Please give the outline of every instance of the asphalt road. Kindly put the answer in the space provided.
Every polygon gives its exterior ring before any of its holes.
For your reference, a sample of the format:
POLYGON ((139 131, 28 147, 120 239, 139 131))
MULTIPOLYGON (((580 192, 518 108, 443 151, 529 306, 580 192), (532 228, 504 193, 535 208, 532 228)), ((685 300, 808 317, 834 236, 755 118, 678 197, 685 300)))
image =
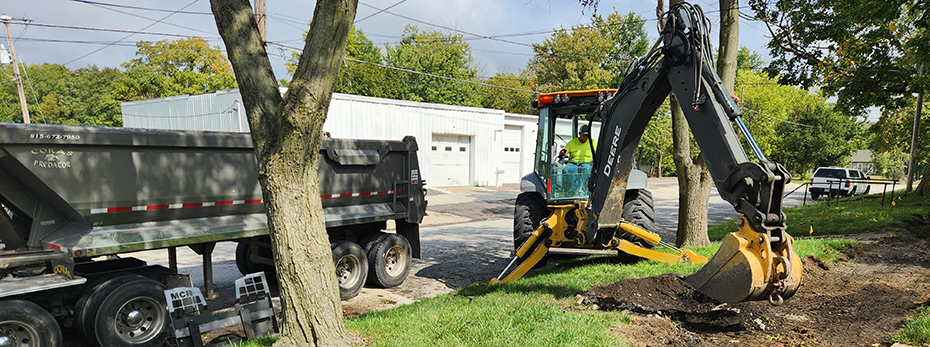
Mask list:
MULTIPOLYGON (((476 187, 448 187, 431 190, 428 195, 428 214, 421 228, 422 258, 413 260, 409 277, 402 285, 389 289, 364 288, 360 296, 344 303, 345 311, 350 314, 391 307, 450 292, 454 289, 477 282, 486 281, 498 275, 511 259, 513 246, 512 235, 512 218, 514 201, 519 192, 515 185, 491 189, 476 187)), ((234 281, 241 276, 235 265, 235 242, 222 242, 217 245, 213 255, 213 277, 218 299, 208 301, 209 309, 214 310, 231 307, 234 297, 234 281)), ((665 242, 674 242, 678 216, 678 187, 676 178, 650 179, 650 189, 655 201, 658 232, 665 242)), ((203 289, 202 257, 188 249, 178 249, 179 272, 190 274, 194 285, 203 289)), ((713 225, 733 220, 739 215, 713 191, 709 201, 709 224, 713 225)), ((156 250, 130 254, 151 264, 167 265, 167 250, 156 250)), ((784 199, 784 207, 800 205, 803 198, 801 190, 784 199)), ((77 347, 86 345, 74 332, 66 332, 67 346, 77 347)))

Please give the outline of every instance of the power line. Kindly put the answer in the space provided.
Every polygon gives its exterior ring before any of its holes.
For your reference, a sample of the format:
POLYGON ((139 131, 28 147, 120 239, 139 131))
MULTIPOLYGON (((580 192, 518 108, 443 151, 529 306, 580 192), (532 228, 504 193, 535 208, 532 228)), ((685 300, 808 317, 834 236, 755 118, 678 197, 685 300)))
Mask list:
POLYGON ((410 17, 391 12, 386 9, 382 9, 360 2, 358 3, 370 8, 377 10, 402 18, 426 25, 442 28, 448 30, 465 34, 478 37, 489 39, 502 42, 514 44, 523 46, 532 47, 532 45, 524 43, 506 40, 484 35, 481 35, 449 27, 431 23, 420 20, 410 17))
MULTIPOLYGON (((91 4, 91 5, 96 7, 105 9, 119 13, 143 19, 152 21, 159 22, 159 20, 147 17, 116 9, 107 7, 101 4, 88 2, 80 0, 71 0, 78 2, 91 4)), ((213 34, 213 32, 210 32, 176 24, 162 21, 160 22, 167 25, 189 30, 209 34, 213 34)))
POLYGON ((114 7, 132 9, 149 11, 164 12, 176 14, 182 14, 205 15, 213 15, 213 13, 207 12, 196 12, 180 11, 176 11, 165 9, 148 8, 142 7, 124 5, 105 3, 92 1, 82 0, 69 0, 75 2, 100 6, 114 7))
MULTIPOLYGON (((48 24, 31 22, 27 25, 35 26, 67 29, 82 30, 97 31, 108 32, 127 33, 145 35, 176 37, 191 37, 192 35, 155 32, 151 32, 139 30, 112 29, 106 28, 86 27, 80 26, 66 25, 48 24)), ((221 37, 200 37, 209 40, 221 40, 221 37)), ((18 24, 17 22, 12 24, 18 24)))
POLYGON ((353 24, 356 24, 367 19, 377 15, 386 11, 405 2, 406 0, 402 0, 384 9, 374 13, 361 19, 355 21, 353 24))
MULTIPOLYGON (((101 51, 113 45, 111 44, 93 51, 63 64, 61 65, 67 65, 71 63, 101 51)), ((143 28, 140 30, 145 30, 166 19, 173 15, 175 13, 171 13, 159 20, 154 22, 143 28)), ((134 33, 128 35, 114 43, 114 44, 118 43, 135 35, 134 33)), ((190 6, 199 1, 200 0, 194 0, 194 1, 185 6, 178 10, 178 12, 190 6)))

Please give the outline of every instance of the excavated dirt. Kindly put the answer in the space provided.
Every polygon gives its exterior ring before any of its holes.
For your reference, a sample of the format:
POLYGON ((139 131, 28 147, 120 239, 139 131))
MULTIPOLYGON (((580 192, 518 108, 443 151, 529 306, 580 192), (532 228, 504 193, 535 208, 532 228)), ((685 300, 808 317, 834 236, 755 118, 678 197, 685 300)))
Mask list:
POLYGON ((613 333, 625 339, 633 346, 890 346, 892 336, 930 300, 930 225, 912 225, 904 232, 850 249, 833 268, 812 256, 804 260, 802 284, 797 294, 777 308, 765 302, 721 304, 697 292, 674 275, 627 280, 593 287, 582 296, 584 301, 601 310, 626 310, 635 316, 629 326, 615 328, 613 333))

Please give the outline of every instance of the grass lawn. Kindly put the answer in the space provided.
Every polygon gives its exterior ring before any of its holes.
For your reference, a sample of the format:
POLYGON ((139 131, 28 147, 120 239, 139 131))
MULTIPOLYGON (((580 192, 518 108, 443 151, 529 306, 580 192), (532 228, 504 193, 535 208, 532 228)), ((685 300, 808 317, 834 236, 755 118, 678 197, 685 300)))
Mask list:
MULTIPOLYGON (((613 256, 589 256, 560 264, 543 272, 532 273, 517 281, 489 288, 487 282, 470 285, 449 294, 384 311, 365 314, 345 321, 349 329, 367 340, 371 346, 527 346, 548 345, 571 346, 621 346, 625 344, 609 333, 610 327, 627 325, 631 318, 621 313, 582 310, 575 301, 576 295, 594 285, 614 282, 621 279, 646 277, 667 273, 688 274, 698 269, 700 265, 666 264, 650 261, 628 264, 618 263, 613 256)), ((894 204, 887 200, 882 208, 880 196, 829 204, 822 202, 812 205, 787 209, 789 232, 796 237, 795 248, 802 259, 813 254, 828 263, 834 263, 838 253, 853 245, 855 241, 824 236, 880 231, 895 231, 904 223, 923 221, 930 215, 930 198, 911 196, 895 197, 894 204)), ((901 342, 924 343, 930 339, 930 310, 925 310, 895 337, 901 342)), ((718 240, 737 228, 734 221, 710 228, 711 238, 718 240)), ((695 249, 699 254, 711 257, 719 245, 695 249)), ((269 346, 268 341, 244 346, 269 346)))

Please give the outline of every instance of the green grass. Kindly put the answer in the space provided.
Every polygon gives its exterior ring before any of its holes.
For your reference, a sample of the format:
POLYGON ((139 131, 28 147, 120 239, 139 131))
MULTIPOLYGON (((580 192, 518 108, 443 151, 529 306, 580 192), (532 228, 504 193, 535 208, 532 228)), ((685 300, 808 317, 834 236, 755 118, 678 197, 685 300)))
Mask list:
MULTIPOLYGON (((594 285, 614 282, 621 279, 646 277, 667 273, 688 274, 701 266, 686 264, 666 264, 650 261, 633 264, 619 263, 613 256, 589 256, 562 263, 544 272, 534 272, 517 281, 492 287, 487 287, 487 282, 474 284, 457 290, 451 294, 424 300, 389 310, 366 314, 346 320, 348 329, 369 341, 371 346, 621 346, 625 343, 610 334, 611 327, 625 326, 631 319, 622 313, 593 311, 582 308, 575 303, 575 296, 594 285)), ((882 208, 880 198, 869 198, 857 201, 842 201, 838 204, 820 202, 810 206, 787 209, 789 232, 796 237, 795 248, 802 259, 812 255, 833 265, 840 253, 857 243, 849 239, 821 237, 878 231, 897 231, 908 222, 924 220, 930 213, 930 198, 911 196, 902 197, 896 191, 895 205, 887 201, 882 208)), ((898 341, 914 344, 927 343, 930 339, 930 309, 926 309, 895 336, 898 341)), ((711 238, 718 240, 737 227, 731 222, 710 228, 711 238)), ((713 246, 695 249, 697 253, 711 257, 720 244, 715 242, 713 246)), ((238 345, 244 347, 270 346, 271 342, 238 345)))
MULTIPOLYGON (((893 231, 908 222, 920 221, 930 216, 930 198, 917 196, 912 194, 903 197, 903 191, 896 191, 894 202, 890 198, 890 192, 886 194, 884 206, 882 206, 881 194, 874 194, 858 200, 847 198, 841 199, 837 202, 819 201, 813 204, 785 209, 787 219, 788 233, 795 237, 840 235, 884 231, 889 230, 893 231)), ((708 230, 711 240, 721 240, 727 233, 737 231, 736 221, 732 221, 711 227, 708 230)))
MULTIPOLYGON (((667 264, 651 261, 644 261, 634 264, 619 263, 615 256, 588 256, 564 262, 544 272, 534 272, 517 281, 492 287, 483 282, 461 288, 450 294, 423 300, 393 309, 365 314, 345 321, 351 331, 365 338, 373 347, 380 346, 625 346, 624 342, 609 333, 611 327, 628 325, 631 317, 619 312, 604 312, 585 309, 575 302, 576 295, 597 284, 611 283, 621 279, 646 277, 669 273, 688 274, 698 269, 701 265, 681 264, 667 264)), ((852 245, 855 241, 832 239, 806 239, 796 241, 796 248, 801 258, 814 254, 828 262, 834 262, 839 252, 852 245)), ((261 341, 251 341, 233 346, 240 347, 259 347, 270 346, 276 338, 272 337, 261 341)), ((720 245, 716 242, 713 246, 694 249, 698 253, 710 257, 720 245)))
MULTIPOLYGON (((575 303, 575 296, 594 285, 614 282, 621 279, 645 277, 668 273, 686 274, 697 270, 701 265, 679 264, 666 264, 650 261, 628 264, 619 263, 614 256, 589 256, 560 264, 544 272, 533 273, 517 281, 488 288, 487 282, 474 284, 460 289, 450 294, 385 311, 366 314, 347 320, 349 329, 368 339, 372 346, 554 346, 624 346, 623 342, 610 334, 610 327, 627 325, 630 318, 622 313, 585 310, 575 303)), ((855 241, 808 239, 795 242, 799 253, 803 257, 814 254, 829 262, 833 262, 840 251, 852 245, 855 241)), ((720 244, 694 250, 704 256, 711 256, 720 244)))
POLYGON ((894 341, 912 345, 924 345, 930 342, 930 308, 924 308, 918 315, 917 317, 909 321, 893 338, 894 341))

